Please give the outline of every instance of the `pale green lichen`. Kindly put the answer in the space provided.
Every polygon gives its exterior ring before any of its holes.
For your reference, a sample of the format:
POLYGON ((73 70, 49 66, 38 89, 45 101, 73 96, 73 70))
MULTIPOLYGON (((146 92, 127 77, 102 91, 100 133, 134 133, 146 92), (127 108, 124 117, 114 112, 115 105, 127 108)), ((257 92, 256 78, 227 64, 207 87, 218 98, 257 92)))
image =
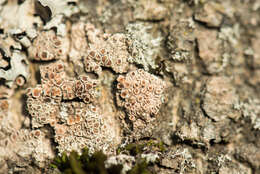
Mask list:
POLYGON ((240 110, 242 111, 242 115, 247 118, 250 118, 251 122, 252 126, 253 124, 254 129, 260 130, 260 115, 259 117, 260 111, 260 100, 256 98, 251 98, 246 102, 241 102, 237 103, 233 106, 235 110, 240 110))
POLYGON ((0 80, 1 78, 5 80, 5 84, 10 87, 12 87, 13 83, 14 83, 16 78, 21 75, 22 76, 26 79, 29 77, 29 73, 28 66, 26 63, 26 58, 25 54, 20 52, 21 51, 14 51, 10 59, 10 69, 6 70, 2 69, 0 69, 0 80))
POLYGON ((162 42, 162 37, 158 36, 159 37, 153 37, 149 32, 149 31, 152 27, 151 25, 147 26, 143 23, 140 22, 136 23, 128 24, 126 28, 126 34, 128 41, 129 47, 129 51, 132 57, 129 58, 128 61, 135 64, 142 65, 143 67, 146 71, 150 68, 154 69, 158 67, 156 63, 156 58, 160 50, 161 40, 162 42))

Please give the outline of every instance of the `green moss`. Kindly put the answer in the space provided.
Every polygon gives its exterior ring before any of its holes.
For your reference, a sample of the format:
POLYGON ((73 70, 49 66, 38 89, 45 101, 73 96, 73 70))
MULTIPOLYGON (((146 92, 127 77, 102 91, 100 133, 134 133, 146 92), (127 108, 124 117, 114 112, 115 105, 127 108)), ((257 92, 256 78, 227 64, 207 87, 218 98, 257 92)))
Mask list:
MULTIPOLYGON (((122 170, 123 166, 121 165, 113 165, 107 169, 105 166, 105 161, 107 160, 107 156, 100 151, 95 152, 93 155, 89 155, 89 152, 87 148, 82 150, 82 154, 80 155, 76 152, 71 152, 68 156, 65 152, 61 156, 57 156, 50 165, 53 168, 58 168, 62 173, 67 174, 120 174, 122 170)), ((117 148, 117 155, 123 152, 136 157, 136 164, 131 170, 126 173, 131 174, 149 174, 148 165, 153 165, 147 163, 145 159, 140 158, 140 154, 141 154, 148 149, 152 151, 157 151, 164 152, 165 148, 164 144, 160 141, 159 142, 155 140, 146 141, 141 143, 132 143, 127 145, 123 148, 117 148)))
POLYGON ((159 148, 161 152, 165 152, 166 150, 166 148, 162 141, 158 143, 158 148, 159 148))
POLYGON ((149 140, 149 141, 141 143, 131 143, 127 145, 123 148, 118 148, 117 150, 117 154, 120 154, 122 152, 129 152, 131 156, 132 155, 135 156, 142 153, 144 151, 145 147, 146 149, 149 148, 149 149, 158 151, 163 152, 166 150, 165 146, 162 141, 159 141, 159 142, 155 140, 149 140))
POLYGON ((130 143, 132 144, 128 144, 125 148, 125 150, 129 151, 131 155, 135 156, 136 155, 140 154, 142 151, 145 145, 143 144, 138 144, 130 143))
POLYGON ((148 174, 152 173, 148 170, 148 164, 145 159, 141 159, 141 160, 137 162, 133 168, 129 171, 128 170, 127 174, 148 174))
POLYGON ((58 168, 61 172, 61 173, 68 174, 120 174, 122 169, 122 165, 113 165, 109 168, 105 168, 105 162, 107 158, 107 156, 100 151, 95 152, 94 154, 90 156, 88 152, 88 149, 85 148, 80 156, 77 152, 71 152, 69 156, 65 153, 64 153, 60 156, 56 157, 53 161, 50 166, 54 168, 58 168))

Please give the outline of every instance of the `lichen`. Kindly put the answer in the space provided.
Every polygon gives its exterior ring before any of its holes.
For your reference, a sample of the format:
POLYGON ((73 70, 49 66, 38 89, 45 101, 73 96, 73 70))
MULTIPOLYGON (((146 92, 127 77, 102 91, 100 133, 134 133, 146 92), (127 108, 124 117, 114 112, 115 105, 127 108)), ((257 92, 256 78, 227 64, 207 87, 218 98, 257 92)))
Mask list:
POLYGON ((155 115, 159 112, 160 107, 164 101, 164 91, 166 87, 165 82, 161 79, 141 69, 136 70, 128 72, 125 76, 120 75, 117 79, 118 82, 117 87, 118 91, 117 96, 117 101, 118 105, 124 107, 128 113, 128 117, 133 123, 134 129, 141 127, 153 120, 155 115))
POLYGON ((20 30, 20 34, 21 33, 25 31, 29 32, 33 27, 34 29, 34 24, 39 25, 37 26, 42 26, 42 22, 39 17, 34 16, 35 10, 34 1, 32 0, 28 0, 21 4, 21 5, 16 1, 8 1, 6 5, 4 5, 0 12, 0 28, 4 28, 5 29, 7 33, 9 33, 15 30, 18 31, 20 30), (13 15, 17 16, 15 17, 15 19, 13 15))
POLYGON ((258 94, 260 90, 259 27, 259 2, 253 1, 230 0, 224 1, 192 0, 179 1, 163 0, 104 0, 94 1, 72 0, 0 0, 0 173, 36 174, 41 173, 103 173, 183 173, 259 173, 259 157, 260 103, 258 94), (55 160, 50 164, 55 155, 55 160))
POLYGON ((60 14, 64 14, 65 16, 69 16, 76 12, 78 12, 78 11, 77 7, 73 6, 73 4, 72 2, 76 3, 79 1, 77 0, 56 0, 55 2, 51 0, 37 0, 44 6, 48 6, 50 9, 52 13, 52 17, 53 15, 54 17, 60 14))
MULTIPOLYGON (((0 69, 0 80, 1 78, 5 80, 5 84, 10 87, 11 87, 16 83, 16 79, 21 76, 25 79, 23 80, 28 80, 29 76, 29 71, 27 62, 25 54, 17 50, 16 50, 12 52, 10 58, 9 56, 10 61, 9 66, 11 67, 6 70, 4 69, 0 69)), ((18 84, 19 86, 19 83, 18 84)))
POLYGON ((60 38, 57 36, 56 35, 54 31, 50 30, 48 31, 43 31, 39 33, 37 37, 33 40, 32 46, 28 49, 29 53, 31 59, 39 61, 47 61, 59 59, 64 58, 64 56, 66 56, 64 49, 62 46, 62 42, 60 38))
POLYGON ((141 22, 137 22, 139 23, 131 23, 126 26, 126 35, 128 43, 129 48, 128 48, 131 55, 128 59, 129 62, 134 63, 138 65, 142 65, 143 67, 146 71, 150 69, 150 68, 155 69, 158 67, 157 62, 156 60, 159 53, 162 40, 163 39, 159 36, 155 37, 148 31, 153 27, 149 24, 148 26, 141 22))
POLYGON ((55 140, 58 144, 58 149, 60 153, 65 152, 71 152, 72 150, 80 152, 83 147, 88 146, 90 152, 94 152, 95 149, 99 149, 108 152, 113 151, 113 135, 114 137, 113 129, 109 124, 108 120, 105 120, 102 115, 102 111, 96 100, 99 96, 98 86, 99 82, 98 80, 92 79, 87 76, 81 76, 76 79, 67 77, 64 71, 64 66, 61 62, 57 62, 50 65, 41 66, 41 84, 27 90, 27 104, 28 110, 32 118, 32 127, 37 128, 48 124, 55 129, 55 140))
POLYGON ((33 130, 33 131, 26 129, 20 129, 19 131, 15 131, 10 134, 11 135, 4 137, 6 138, 1 138, 0 143, 1 158, 8 159, 7 163, 10 165, 19 161, 20 164, 16 164, 19 166, 20 165, 24 167, 24 162, 26 167, 28 164, 32 163, 38 166, 39 167, 44 167, 48 162, 48 160, 50 160, 54 157, 54 153, 52 148, 51 146, 51 142, 42 131, 38 130, 33 130))
POLYGON ((255 98, 249 98, 248 101, 241 102, 241 101, 236 103, 233 105, 234 109, 238 110, 242 112, 243 117, 248 118, 250 119, 252 126, 253 124, 254 129, 256 129, 260 130, 260 119, 259 115, 260 111, 260 103, 259 99, 255 98))
POLYGON ((126 39, 124 34, 117 33, 110 36, 111 35, 101 33, 90 24, 86 24, 87 35, 90 41, 89 48, 84 59, 85 70, 88 72, 94 72, 99 75, 101 74, 102 68, 100 67, 109 67, 113 69, 116 73, 123 73, 127 72, 129 64, 128 59, 130 56, 127 50, 126 39))

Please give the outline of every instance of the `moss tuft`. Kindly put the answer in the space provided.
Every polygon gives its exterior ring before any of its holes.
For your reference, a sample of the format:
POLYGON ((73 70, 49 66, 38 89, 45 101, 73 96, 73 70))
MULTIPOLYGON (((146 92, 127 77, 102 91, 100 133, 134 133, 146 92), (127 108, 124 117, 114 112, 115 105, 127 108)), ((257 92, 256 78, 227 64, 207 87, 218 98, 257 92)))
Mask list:
POLYGON ((70 155, 65 154, 64 152, 61 156, 57 156, 53 161, 50 166, 53 168, 57 168, 62 172, 60 173, 69 174, 120 174, 123 167, 122 165, 113 165, 109 168, 105 168, 105 162, 107 158, 107 156, 100 151, 95 152, 94 154, 90 156, 86 147, 84 150, 83 148, 83 152, 80 156, 77 152, 74 151, 70 153, 70 155))
POLYGON ((148 170, 148 164, 145 159, 142 159, 136 163, 135 166, 126 174, 148 174, 152 173, 148 170))
POLYGON ((155 151, 165 152, 166 148, 162 141, 159 141, 159 142, 155 140, 149 140, 149 141, 141 143, 131 143, 127 145, 123 148, 118 148, 117 150, 117 154, 119 154, 123 152, 129 152, 129 154, 135 156, 142 153, 144 150, 144 149, 157 150, 155 151))

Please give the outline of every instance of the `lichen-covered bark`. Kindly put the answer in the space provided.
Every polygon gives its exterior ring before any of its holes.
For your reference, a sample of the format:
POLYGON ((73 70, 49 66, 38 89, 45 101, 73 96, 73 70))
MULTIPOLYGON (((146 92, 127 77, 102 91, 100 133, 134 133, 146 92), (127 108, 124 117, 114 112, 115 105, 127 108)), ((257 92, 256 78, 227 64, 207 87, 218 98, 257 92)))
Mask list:
POLYGON ((55 156, 74 151, 81 153, 83 147, 88 147, 90 155, 100 149, 108 156, 102 167, 108 168, 114 165, 123 165, 122 173, 131 173, 141 171, 148 171, 152 173, 194 173, 198 174, 211 173, 253 174, 260 173, 260 60, 260 0, 184 0, 96 0, 0 0, 0 173, 59 173, 58 169, 51 168, 50 163, 55 156))

